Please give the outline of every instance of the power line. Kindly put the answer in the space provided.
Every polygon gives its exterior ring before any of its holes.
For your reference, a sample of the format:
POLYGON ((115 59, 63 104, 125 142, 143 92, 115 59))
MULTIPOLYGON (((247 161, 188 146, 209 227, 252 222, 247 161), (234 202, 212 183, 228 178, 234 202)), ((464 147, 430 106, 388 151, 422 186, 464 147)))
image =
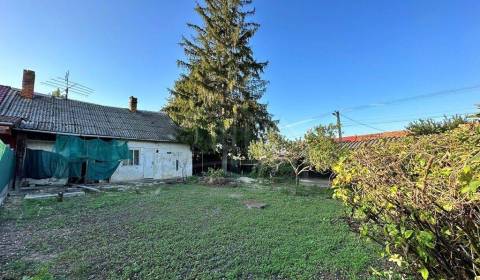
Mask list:
MULTIPOLYGON (((403 122, 412 121, 420 119, 432 119, 444 117, 452 117, 456 115, 465 116, 467 116, 475 113, 465 113, 463 114, 442 115, 432 116, 427 116, 423 117, 406 119, 399 120, 395 120, 376 122, 370 122, 369 125, 384 124, 398 123, 403 122)), ((343 127, 350 127, 355 126, 357 125, 346 124, 348 125, 343 125, 343 127)), ((357 121, 353 121, 357 123, 359 122, 357 121)), ((342 116, 344 116, 343 113, 342 116)))
MULTIPOLYGON (((339 111, 345 112, 349 112, 368 109, 372 108, 376 108, 382 106, 386 106, 401 103, 418 100, 419 99, 425 99, 439 96, 457 94, 468 92, 473 90, 480 89, 480 85, 472 85, 474 86, 469 86, 453 89, 437 91, 403 98, 395 99, 388 101, 367 104, 351 107, 344 108, 339 111)), ((319 115, 285 125, 283 128, 290 127, 306 123, 317 120, 330 115, 332 112, 326 112, 319 115)))
POLYGON ((351 121, 363 126, 379 131, 384 132, 387 130, 380 129, 370 125, 353 119, 349 117, 342 113, 341 116, 351 121))
MULTIPOLYGON (((463 113, 463 112, 468 110, 469 111, 473 109, 470 107, 468 108, 464 108, 453 110, 444 111, 428 112, 428 114, 432 114, 426 116, 422 113, 423 114, 404 114, 400 115, 390 116, 390 119, 395 120, 402 118, 413 118, 417 119, 424 118, 433 118, 439 116, 439 117, 447 115, 452 115, 450 116, 459 115, 466 115, 471 113, 463 113)), ((376 118, 371 118, 363 119, 360 121, 364 122, 368 122, 378 120, 378 117, 374 117, 376 118)))
POLYGON ((296 126, 301 124, 308 123, 312 121, 317 120, 322 118, 327 117, 331 115, 330 111, 329 113, 325 113, 320 115, 314 116, 308 119, 306 119, 299 121, 288 124, 280 128, 288 128, 296 126))
POLYGON ((466 92, 480 88, 480 85, 469 86, 460 88, 445 90, 437 91, 424 94, 407 97, 403 98, 395 99, 388 101, 357 106, 343 109, 342 111, 354 111, 383 106, 391 105, 399 103, 402 103, 410 101, 414 101, 420 99, 424 99, 439 96, 445 95, 456 94, 466 92))

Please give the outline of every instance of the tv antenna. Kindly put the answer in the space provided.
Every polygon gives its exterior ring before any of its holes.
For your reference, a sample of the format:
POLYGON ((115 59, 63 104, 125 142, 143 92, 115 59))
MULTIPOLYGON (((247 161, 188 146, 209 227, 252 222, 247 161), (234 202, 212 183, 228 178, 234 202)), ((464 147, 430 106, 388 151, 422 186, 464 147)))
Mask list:
POLYGON ((94 90, 77 82, 74 82, 69 79, 70 74, 68 70, 63 77, 56 77, 44 82, 40 82, 43 84, 58 89, 61 93, 65 93, 65 99, 68 99, 70 93, 76 94, 89 97, 88 96, 94 92, 94 90))

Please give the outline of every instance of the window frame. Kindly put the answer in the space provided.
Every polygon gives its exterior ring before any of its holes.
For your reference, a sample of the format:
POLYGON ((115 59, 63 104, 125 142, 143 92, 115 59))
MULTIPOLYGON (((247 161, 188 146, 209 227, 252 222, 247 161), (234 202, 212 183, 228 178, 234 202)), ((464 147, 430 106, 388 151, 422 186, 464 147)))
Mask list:
POLYGON ((122 166, 140 166, 140 149, 136 148, 132 148, 128 150, 129 156, 129 158, 122 161, 122 166))

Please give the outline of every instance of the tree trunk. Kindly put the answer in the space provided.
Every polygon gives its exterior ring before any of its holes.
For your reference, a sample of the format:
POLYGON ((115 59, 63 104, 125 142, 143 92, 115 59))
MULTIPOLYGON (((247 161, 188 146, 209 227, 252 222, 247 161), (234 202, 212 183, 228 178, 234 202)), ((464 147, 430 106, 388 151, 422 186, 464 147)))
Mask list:
POLYGON ((295 181, 295 194, 296 196, 298 192, 299 180, 299 174, 296 174, 295 181))
POLYGON ((228 170, 228 153, 226 149, 223 149, 222 154, 222 169, 224 172, 226 174, 228 170))

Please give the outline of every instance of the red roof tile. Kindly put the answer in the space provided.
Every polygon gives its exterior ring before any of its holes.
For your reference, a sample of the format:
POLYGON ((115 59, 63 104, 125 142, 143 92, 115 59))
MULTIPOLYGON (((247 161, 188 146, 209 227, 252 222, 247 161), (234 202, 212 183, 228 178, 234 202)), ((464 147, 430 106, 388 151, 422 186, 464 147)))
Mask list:
POLYGON ((387 132, 372 134, 359 135, 343 137, 341 142, 356 142, 367 141, 376 139, 389 138, 393 138, 404 137, 408 135, 408 131, 389 131, 391 132, 387 132))

